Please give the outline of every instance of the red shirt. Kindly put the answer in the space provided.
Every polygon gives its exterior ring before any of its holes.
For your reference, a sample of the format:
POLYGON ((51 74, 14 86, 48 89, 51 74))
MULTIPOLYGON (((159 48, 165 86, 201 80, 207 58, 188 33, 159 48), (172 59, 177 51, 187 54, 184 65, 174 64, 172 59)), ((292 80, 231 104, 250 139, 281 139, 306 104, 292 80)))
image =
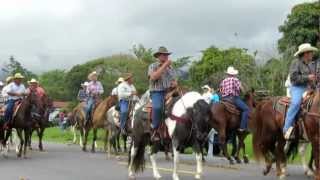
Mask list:
POLYGON ((222 81, 220 85, 221 93, 222 97, 233 96, 239 96, 240 94, 240 90, 241 84, 240 80, 236 77, 228 77, 222 81))

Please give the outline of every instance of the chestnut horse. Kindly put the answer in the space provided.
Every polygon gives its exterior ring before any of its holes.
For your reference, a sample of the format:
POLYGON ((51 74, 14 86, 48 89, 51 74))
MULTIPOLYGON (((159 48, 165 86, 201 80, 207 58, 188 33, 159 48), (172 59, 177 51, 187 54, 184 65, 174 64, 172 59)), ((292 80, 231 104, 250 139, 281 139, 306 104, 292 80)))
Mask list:
MULTIPOLYGON (((218 132, 219 140, 224 156, 229 160, 230 164, 234 164, 234 161, 230 156, 227 150, 227 143, 229 139, 231 134, 235 132, 238 138, 238 148, 235 155, 235 159, 239 164, 241 161, 239 155, 241 148, 243 151, 243 158, 245 163, 246 163, 250 162, 246 154, 244 141, 248 134, 247 132, 238 132, 237 130, 239 129, 241 120, 240 119, 240 115, 235 113, 231 113, 224 104, 220 102, 221 103, 216 103, 211 106, 212 119, 210 121, 211 126, 218 132)), ((253 109, 255 105, 254 98, 254 90, 251 91, 245 95, 245 101, 248 106, 250 111, 248 123, 248 126, 251 127, 251 122, 253 109)))

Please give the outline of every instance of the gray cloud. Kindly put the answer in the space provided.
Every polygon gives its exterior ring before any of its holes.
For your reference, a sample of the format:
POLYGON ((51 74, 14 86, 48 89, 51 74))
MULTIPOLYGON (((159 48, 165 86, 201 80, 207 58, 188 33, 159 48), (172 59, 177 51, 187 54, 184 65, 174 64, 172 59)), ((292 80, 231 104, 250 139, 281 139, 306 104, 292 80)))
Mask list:
POLYGON ((276 42, 279 37, 278 26, 283 22, 293 5, 306 1, 300 0, 230 0, 226 1, 210 0, 197 1, 193 0, 167 0, 157 1, 143 0, 135 1, 129 0, 111 1, 97 0, 72 0, 66 1, 60 0, 52 1, 32 0, 27 1, 11 0, 0 4, 0 35, 0 62, 5 61, 10 55, 14 55, 27 67, 35 71, 40 72, 56 68, 69 68, 75 64, 81 63, 93 58, 110 55, 116 53, 129 51, 133 44, 141 43, 148 47, 156 48, 160 45, 165 45, 173 51, 176 57, 185 55, 198 56, 200 51, 211 45, 215 45, 223 47, 238 46, 269 53, 274 53, 276 42))

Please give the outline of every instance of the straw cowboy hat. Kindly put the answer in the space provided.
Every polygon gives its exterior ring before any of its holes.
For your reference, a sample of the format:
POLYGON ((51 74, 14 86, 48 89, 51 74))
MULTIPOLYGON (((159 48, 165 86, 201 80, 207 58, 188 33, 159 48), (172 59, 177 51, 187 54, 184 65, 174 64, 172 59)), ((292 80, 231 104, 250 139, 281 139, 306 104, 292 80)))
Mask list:
POLYGON ((88 76, 88 79, 91 80, 92 80, 92 79, 95 75, 97 78, 98 74, 96 71, 91 72, 88 76))
POLYGON ((21 73, 16 73, 13 77, 13 79, 24 79, 24 75, 23 77, 21 73))
POLYGON ((8 82, 12 81, 13 77, 11 76, 10 76, 6 78, 6 83, 10 83, 8 82))
POLYGON ((298 51, 293 55, 296 57, 303 53, 312 51, 315 52, 319 50, 315 47, 311 46, 311 44, 307 43, 303 43, 305 44, 301 44, 298 48, 298 51))
POLYGON ((229 66, 227 69, 227 72, 226 73, 230 75, 237 75, 239 73, 238 70, 236 70, 233 66, 229 66))
POLYGON ((116 80, 115 84, 119 84, 123 82, 124 80, 124 78, 120 77, 119 77, 117 81, 116 80))
POLYGON ((209 85, 204 85, 203 87, 202 85, 202 89, 212 90, 211 89, 209 85))
POLYGON ((39 83, 36 79, 32 78, 29 82, 28 80, 28 84, 38 84, 39 83))
POLYGON ((160 47, 159 47, 158 51, 153 54, 154 57, 157 58, 158 58, 159 55, 163 54, 168 55, 172 54, 172 53, 168 51, 166 47, 162 46, 160 47))
POLYGON ((133 74, 131 73, 126 73, 123 75, 124 79, 123 77, 124 81, 126 81, 133 77, 133 74))
POLYGON ((0 86, 4 86, 4 84, 1 80, 0 82, 0 86))

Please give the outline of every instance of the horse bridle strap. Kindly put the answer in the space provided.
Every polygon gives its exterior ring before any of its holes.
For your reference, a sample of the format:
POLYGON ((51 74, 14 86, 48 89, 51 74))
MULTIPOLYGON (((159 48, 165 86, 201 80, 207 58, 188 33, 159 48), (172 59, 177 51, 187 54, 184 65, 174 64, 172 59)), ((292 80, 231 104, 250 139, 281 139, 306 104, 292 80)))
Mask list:
POLYGON ((181 123, 182 124, 191 122, 191 120, 187 118, 184 118, 176 116, 172 114, 169 115, 170 119, 171 119, 177 122, 177 123, 181 123))

